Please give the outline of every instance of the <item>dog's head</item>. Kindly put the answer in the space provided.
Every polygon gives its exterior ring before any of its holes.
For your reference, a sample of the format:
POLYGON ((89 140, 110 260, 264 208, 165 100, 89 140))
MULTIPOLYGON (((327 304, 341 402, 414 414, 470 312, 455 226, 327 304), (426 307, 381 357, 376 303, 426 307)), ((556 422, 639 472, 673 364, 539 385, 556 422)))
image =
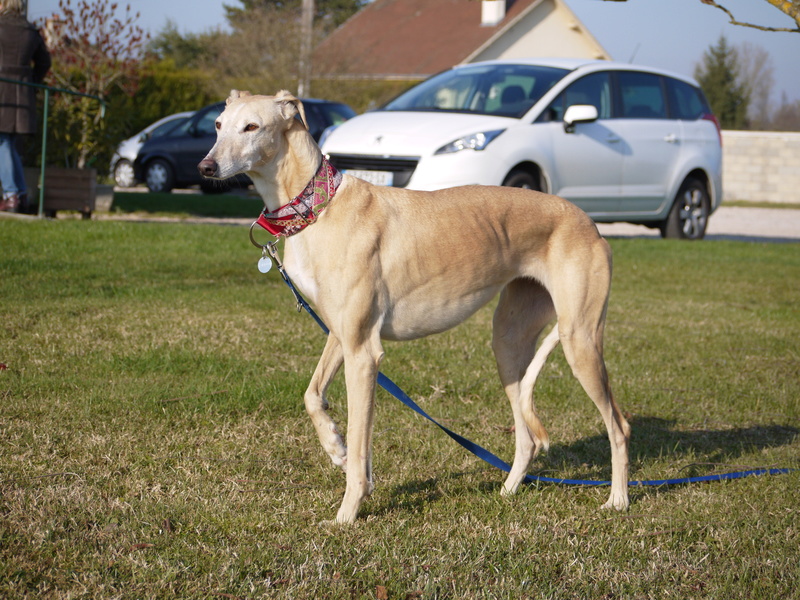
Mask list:
MULTIPOLYGON (((281 90, 273 97, 281 114, 287 121, 292 118, 299 117, 300 121, 308 131, 308 125, 302 102, 287 90, 281 90)), ((235 101, 241 99, 255 97, 248 91, 243 91, 232 89, 226 101, 226 107, 231 105, 235 101)))
POLYGON ((253 95, 246 91, 232 90, 226 101, 226 107, 216 120, 217 141, 198 167, 203 176, 222 179, 241 173, 251 172, 259 167, 271 163, 285 147, 287 131, 298 129, 307 132, 308 127, 302 102, 285 89, 272 96, 253 95))

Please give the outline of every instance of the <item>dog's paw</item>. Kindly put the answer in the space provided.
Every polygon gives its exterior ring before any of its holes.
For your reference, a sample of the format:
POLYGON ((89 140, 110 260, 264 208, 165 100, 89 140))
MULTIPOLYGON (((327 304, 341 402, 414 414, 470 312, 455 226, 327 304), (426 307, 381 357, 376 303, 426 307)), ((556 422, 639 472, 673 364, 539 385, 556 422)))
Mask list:
POLYGON ((619 497, 612 495, 606 503, 602 505, 601 510, 607 510, 628 511, 630 504, 629 500, 627 496, 619 496, 619 497))
POLYGON ((343 472, 347 473, 347 455, 345 454, 341 456, 337 455, 331 455, 331 458, 334 465, 340 467, 343 472))
POLYGON ((334 519, 327 519, 319 522, 317 525, 320 528, 330 530, 341 526, 343 524, 338 522, 334 519))
POLYGON ((516 494, 516 488, 509 488, 504 484, 501 489, 500 491, 501 497, 510 497, 516 494))

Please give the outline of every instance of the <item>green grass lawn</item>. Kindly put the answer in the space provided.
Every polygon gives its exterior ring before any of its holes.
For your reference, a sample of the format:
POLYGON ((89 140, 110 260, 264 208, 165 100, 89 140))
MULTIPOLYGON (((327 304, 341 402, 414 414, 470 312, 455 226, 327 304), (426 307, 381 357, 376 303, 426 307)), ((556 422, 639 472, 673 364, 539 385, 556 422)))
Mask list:
MULTIPOLYGON (((275 272, 261 276, 246 227, 104 221, 0 221, 0 406, 0 598, 332 598, 448 599, 677 598, 764 599, 797 598, 800 585, 799 473, 711 484, 633 489, 629 513, 599 511, 609 490, 531 484, 510 500, 499 495, 504 475, 479 461, 384 392, 379 392, 375 436, 375 491, 353 527, 319 525, 334 516, 345 488, 344 476, 323 453, 303 409, 302 394, 325 341, 311 318, 296 313, 291 295, 275 272)), ((644 479, 696 475, 763 466, 800 467, 800 250, 797 245, 614 239, 615 267, 605 354, 616 398, 632 424, 631 478, 644 479)), ((498 382, 490 347, 491 306, 454 331, 408 344, 387 344, 383 370, 428 411, 450 427, 509 460, 514 456, 510 409, 498 382)), ((537 407, 553 441, 549 454, 537 460, 532 472, 560 478, 610 478, 610 452, 599 414, 571 375, 559 348, 545 368, 536 391, 537 407)), ((342 425, 346 420, 343 382, 337 379, 330 394, 332 414, 342 425)), ((256 216, 260 204, 240 212, 256 216)))

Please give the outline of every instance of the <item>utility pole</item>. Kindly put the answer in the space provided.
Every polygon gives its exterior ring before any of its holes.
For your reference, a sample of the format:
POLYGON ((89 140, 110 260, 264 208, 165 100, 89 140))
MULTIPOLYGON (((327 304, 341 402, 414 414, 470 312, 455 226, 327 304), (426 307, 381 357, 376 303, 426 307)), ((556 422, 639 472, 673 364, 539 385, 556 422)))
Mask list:
POLYGON ((301 38, 299 67, 298 88, 297 92, 299 97, 308 97, 310 94, 311 82, 311 58, 312 50, 313 20, 315 8, 315 4, 314 0, 302 0, 301 31, 301 38))

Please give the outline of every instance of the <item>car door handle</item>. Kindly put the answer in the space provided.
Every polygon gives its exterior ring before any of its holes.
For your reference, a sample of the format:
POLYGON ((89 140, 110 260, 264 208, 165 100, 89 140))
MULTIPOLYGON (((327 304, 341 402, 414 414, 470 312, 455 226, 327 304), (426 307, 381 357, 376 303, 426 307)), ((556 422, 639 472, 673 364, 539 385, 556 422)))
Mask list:
POLYGON ((678 137, 674 134, 672 133, 664 137, 664 141, 668 143, 673 143, 673 144, 678 142, 678 137))
POLYGON ((607 139, 608 143, 617 143, 621 142, 621 138, 616 136, 609 136, 607 139))

